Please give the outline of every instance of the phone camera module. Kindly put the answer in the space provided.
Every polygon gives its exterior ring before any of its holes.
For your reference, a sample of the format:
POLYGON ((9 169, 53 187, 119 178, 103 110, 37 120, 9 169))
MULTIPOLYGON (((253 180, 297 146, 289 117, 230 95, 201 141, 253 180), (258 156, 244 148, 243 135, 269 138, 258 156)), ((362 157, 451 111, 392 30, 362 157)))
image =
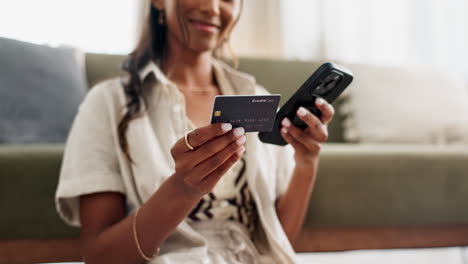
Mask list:
POLYGON ((342 75, 338 73, 333 71, 324 78, 318 82, 318 83, 314 92, 317 94, 322 95, 329 92, 335 88, 337 84, 341 81, 342 77, 342 75))

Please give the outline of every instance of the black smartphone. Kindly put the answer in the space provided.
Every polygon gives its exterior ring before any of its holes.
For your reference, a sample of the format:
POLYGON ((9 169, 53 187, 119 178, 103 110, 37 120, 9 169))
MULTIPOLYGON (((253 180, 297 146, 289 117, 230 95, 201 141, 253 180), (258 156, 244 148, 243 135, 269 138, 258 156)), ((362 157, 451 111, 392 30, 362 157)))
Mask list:
POLYGON ((303 106, 319 118, 321 116, 321 112, 315 105, 315 101, 318 97, 325 99, 328 103, 332 103, 348 86, 352 82, 353 78, 352 72, 345 68, 330 62, 328 62, 321 65, 305 82, 285 104, 277 112, 272 132, 261 132, 257 135, 262 142, 283 146, 288 144, 283 138, 280 133, 281 123, 284 117, 288 117, 293 123, 295 125, 305 130, 307 126, 302 120, 297 117, 296 112, 299 107, 303 106))

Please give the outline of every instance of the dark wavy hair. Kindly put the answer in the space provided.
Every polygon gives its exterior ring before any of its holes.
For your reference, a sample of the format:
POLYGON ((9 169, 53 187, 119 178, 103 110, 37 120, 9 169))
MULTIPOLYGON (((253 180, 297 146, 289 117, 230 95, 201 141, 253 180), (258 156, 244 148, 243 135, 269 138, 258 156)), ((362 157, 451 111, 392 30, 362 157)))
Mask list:
MULTIPOLYGON (((126 78, 122 78, 122 84, 126 98, 126 111, 118 126, 118 136, 120 148, 129 160, 133 162, 130 156, 126 136, 126 132, 131 121, 139 117, 142 113, 142 104, 145 100, 144 96, 143 85, 139 75, 141 68, 148 64, 151 60, 160 62, 165 54, 167 42, 167 24, 159 24, 160 17, 165 15, 159 10, 148 0, 150 8, 144 23, 141 36, 135 49, 128 56, 122 64, 122 69, 126 74, 126 78)), ((230 55, 230 60, 231 64, 237 67, 238 61, 230 46, 228 37, 214 52, 214 56, 221 59, 226 58, 225 54, 226 48, 230 55)), ((180 18, 182 16, 178 16, 184 41, 189 41, 190 37, 186 26, 180 18)), ((240 13, 234 23, 235 25, 240 17, 240 13)), ((240 0, 241 9, 244 1, 240 0)))

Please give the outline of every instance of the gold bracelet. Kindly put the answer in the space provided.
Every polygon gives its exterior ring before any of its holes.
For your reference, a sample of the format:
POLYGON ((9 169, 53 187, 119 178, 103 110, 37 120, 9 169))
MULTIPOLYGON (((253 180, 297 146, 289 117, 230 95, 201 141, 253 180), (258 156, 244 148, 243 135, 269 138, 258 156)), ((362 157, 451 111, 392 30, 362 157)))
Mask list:
POLYGON ((160 251, 160 248, 157 248, 156 252, 151 258, 145 255, 141 248, 139 243, 138 241, 136 227, 136 222, 137 216, 139 212, 140 208, 138 208, 135 213, 133 220, 133 231, 135 243, 136 245, 140 255, 141 255, 141 257, 147 261, 149 261, 154 258, 158 256, 160 251))

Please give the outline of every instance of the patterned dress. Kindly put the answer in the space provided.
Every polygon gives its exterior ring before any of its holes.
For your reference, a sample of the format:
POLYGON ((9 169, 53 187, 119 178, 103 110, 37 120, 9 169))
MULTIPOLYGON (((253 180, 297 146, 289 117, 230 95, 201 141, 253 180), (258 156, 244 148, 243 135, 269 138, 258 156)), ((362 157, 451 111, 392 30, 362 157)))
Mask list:
MULTIPOLYGON (((245 172, 247 163, 244 158, 240 158, 223 176, 216 185, 212 192, 205 195, 194 208, 188 216, 189 221, 197 222, 205 220, 230 221, 236 221, 244 225, 249 232, 251 237, 258 219, 256 207, 251 193, 249 189, 245 172)), ((192 129, 196 127, 190 120, 189 125, 192 129)))

